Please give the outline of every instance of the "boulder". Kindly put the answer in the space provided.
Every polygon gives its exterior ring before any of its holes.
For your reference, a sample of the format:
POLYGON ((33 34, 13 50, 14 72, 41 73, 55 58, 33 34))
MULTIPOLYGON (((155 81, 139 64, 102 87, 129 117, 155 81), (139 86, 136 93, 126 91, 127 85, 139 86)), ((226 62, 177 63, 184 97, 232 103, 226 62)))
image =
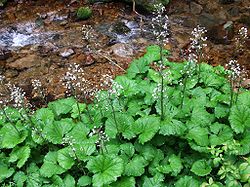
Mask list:
POLYGON ((22 69, 30 68, 36 66, 40 66, 41 64, 41 58, 38 56, 34 54, 29 54, 31 55, 28 55, 24 57, 18 59, 13 62, 12 62, 8 64, 7 63, 7 67, 19 70, 24 70, 22 69))

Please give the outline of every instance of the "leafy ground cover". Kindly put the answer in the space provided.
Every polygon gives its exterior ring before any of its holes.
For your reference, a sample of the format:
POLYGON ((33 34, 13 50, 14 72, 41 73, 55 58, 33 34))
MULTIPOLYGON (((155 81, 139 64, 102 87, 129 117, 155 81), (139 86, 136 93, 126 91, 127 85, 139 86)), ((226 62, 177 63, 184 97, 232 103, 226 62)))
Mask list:
POLYGON ((250 92, 239 88, 237 93, 233 92, 232 85, 227 78, 229 72, 220 66, 214 67, 207 64, 202 64, 195 65, 190 62, 178 63, 170 62, 161 56, 168 53, 157 46, 149 46, 144 56, 132 62, 125 75, 119 76, 112 82, 109 90, 99 92, 92 104, 80 103, 73 97, 50 102, 47 107, 38 109, 31 116, 24 108, 18 109, 8 107, 1 110, 0 127, 0 183, 4 186, 45 186, 92 186, 131 187, 135 186, 150 187, 166 186, 187 187, 209 186, 213 187, 228 186, 237 187, 241 186, 248 187, 250 182, 250 92), (160 62, 160 69, 156 62, 160 62))

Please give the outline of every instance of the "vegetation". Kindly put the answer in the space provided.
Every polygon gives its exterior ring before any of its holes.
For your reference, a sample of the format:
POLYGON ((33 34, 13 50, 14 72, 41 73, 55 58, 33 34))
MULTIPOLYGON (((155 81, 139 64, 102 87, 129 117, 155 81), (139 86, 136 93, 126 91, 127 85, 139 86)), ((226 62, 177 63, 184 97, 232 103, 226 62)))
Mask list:
POLYGON ((4 6, 7 1, 8 0, 0 0, 0 7, 4 6))
POLYGON ((149 187, 162 186, 192 187, 201 186, 249 186, 250 178, 250 102, 250 92, 241 89, 231 105, 231 87, 227 77, 228 72, 221 66, 215 67, 201 63, 199 68, 194 69, 191 77, 186 78, 185 68, 189 67, 188 62, 180 63, 169 62, 161 53, 168 54, 165 50, 161 50, 159 46, 149 46, 144 56, 132 62, 125 75, 119 76, 113 81, 109 79, 111 86, 109 90, 99 92, 94 102, 90 104, 80 103, 73 97, 50 102, 47 107, 36 110, 31 116, 26 108, 16 109, 8 107, 1 111, 0 126, 0 181, 2 185, 17 186, 124 186, 132 187, 137 186, 149 187), (151 63, 162 59, 165 67, 159 73, 156 66, 151 63), (167 73, 168 77, 163 80, 164 90, 158 89, 162 73, 167 73), (163 91, 164 101, 162 114, 161 94, 159 90, 163 91), (185 93, 181 83, 185 79, 185 93))
POLYGON ((76 15, 78 19, 83 20, 90 18, 92 14, 92 12, 91 8, 87 7, 80 7, 77 11, 76 15))

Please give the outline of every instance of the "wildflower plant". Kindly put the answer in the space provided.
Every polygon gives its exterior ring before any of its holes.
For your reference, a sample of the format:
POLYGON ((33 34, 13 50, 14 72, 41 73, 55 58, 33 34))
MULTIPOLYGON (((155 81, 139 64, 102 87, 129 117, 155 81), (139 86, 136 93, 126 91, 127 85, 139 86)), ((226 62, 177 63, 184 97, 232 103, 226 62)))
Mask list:
POLYGON ((237 60, 230 60, 226 65, 228 77, 229 83, 230 81, 231 93, 230 106, 237 102, 237 99, 240 87, 241 87, 241 83, 247 78, 247 73, 244 67, 241 67, 237 60), (236 94, 236 96, 234 98, 235 92, 236 94), (236 89, 236 92, 235 91, 236 89))
POLYGON ((190 68, 186 67, 187 71, 181 72, 187 64, 165 61, 167 75, 164 79, 164 86, 166 85, 164 92, 164 111, 165 117, 161 120, 160 100, 161 76, 151 64, 160 60, 159 56, 160 50, 159 46, 149 46, 144 56, 132 62, 125 75, 118 76, 114 79, 110 76, 105 76, 103 85, 106 89, 99 92, 99 96, 94 102, 86 105, 90 106, 94 123, 87 119, 87 114, 82 113, 83 121, 78 120, 77 101, 74 97, 70 97, 49 102, 47 107, 39 108, 30 117, 36 125, 40 124, 38 130, 41 134, 34 133, 33 126, 26 126, 27 122, 20 118, 12 120, 12 124, 4 118, 0 118, 0 181, 1 185, 13 182, 18 186, 91 186, 95 187, 104 186, 143 186, 173 186, 177 187, 190 186, 194 187, 205 186, 247 186, 250 181, 249 171, 250 165, 250 108, 250 92, 246 90, 239 92, 237 101, 230 109, 230 84, 226 77, 226 70, 221 66, 214 67, 207 64, 201 64, 201 77, 200 82, 188 83, 186 88, 185 107, 181 108, 182 90, 178 83, 186 76, 198 76, 198 71, 187 72, 190 68), (100 108, 107 104, 107 110, 100 115, 100 108), (116 123, 114 121, 113 111, 115 113, 116 123), (97 103, 99 107, 92 107, 97 103))
POLYGON ((164 94, 165 90, 164 85, 164 78, 166 78, 167 77, 165 73, 163 71, 166 67, 164 66, 165 56, 167 54, 165 50, 163 50, 165 43, 168 42, 169 32, 169 19, 167 15, 166 14, 166 10, 163 4, 157 4, 153 7, 155 8, 154 14, 154 18, 153 16, 152 21, 153 34, 155 37, 157 42, 160 47, 160 60, 155 63, 159 66, 159 71, 158 71, 161 77, 161 81, 158 86, 157 86, 155 91, 159 90, 160 96, 159 101, 160 99, 161 105, 160 103, 161 109, 161 120, 165 119, 164 118, 164 105, 163 107, 164 99, 164 94))
POLYGON ((235 39, 235 54, 242 52, 244 49, 246 41, 248 38, 248 31, 247 27, 241 27, 238 32, 237 35, 237 37, 235 39))
POLYGON ((43 86, 40 80, 36 79, 33 79, 31 82, 33 89, 34 95, 42 99, 43 103, 46 104, 47 104, 47 98, 46 94, 47 96, 47 91, 43 86))

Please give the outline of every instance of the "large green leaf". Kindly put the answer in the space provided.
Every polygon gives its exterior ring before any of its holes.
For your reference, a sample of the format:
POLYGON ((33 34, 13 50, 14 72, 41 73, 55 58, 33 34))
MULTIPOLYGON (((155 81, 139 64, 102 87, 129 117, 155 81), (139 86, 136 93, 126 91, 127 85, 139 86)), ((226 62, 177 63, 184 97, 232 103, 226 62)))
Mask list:
POLYGON ((212 170, 211 166, 208 164, 206 160, 199 160, 195 162, 194 162, 191 169, 192 172, 199 176, 205 176, 209 174, 210 174, 210 173, 212 170))
POLYGON ((64 186, 67 187, 75 187, 75 179, 69 174, 67 174, 63 181, 64 181, 64 186))
POLYGON ((8 123, 4 125, 0 131, 0 135, 1 145, 2 148, 13 148, 17 145, 23 142, 26 138, 28 134, 27 130, 19 130, 21 129, 16 126, 16 128, 15 128, 10 124, 8 123), (17 130, 18 128, 19 132, 17 130))
POLYGON ((120 146, 121 154, 125 154, 130 158, 134 155, 135 151, 134 147, 132 143, 124 143, 126 144, 121 144, 120 146))
POLYGON ((0 183, 2 183, 5 179, 10 177, 15 171, 14 168, 9 168, 7 165, 3 164, 0 163, 0 183))
POLYGON ((45 156, 43 165, 41 166, 40 171, 41 175, 45 177, 51 177, 56 174, 60 174, 64 172, 65 171, 67 171, 64 168, 59 165, 57 161, 58 153, 56 152, 50 152, 45 156))
POLYGON ((51 109, 55 115, 56 117, 60 117, 58 116, 69 113, 72 109, 72 107, 75 103, 76 102, 74 98, 72 97, 71 97, 64 99, 60 99, 56 101, 52 102, 51 101, 48 105, 49 109, 51 109))
POLYGON ((227 126, 223 124, 217 123, 215 123, 210 126, 210 128, 212 133, 211 134, 209 138, 210 140, 210 144, 216 146, 216 145, 220 145, 228 140, 232 139, 233 137, 233 133, 230 127, 227 126))
POLYGON ((161 122, 161 127, 159 133, 165 135, 183 135, 186 129, 186 128, 185 124, 180 121, 174 119, 170 119, 169 118, 165 119, 165 120, 161 122))
POLYGON ((200 187, 200 184, 197 180, 190 176, 183 176, 185 177, 181 177, 175 184, 175 187, 200 187))
POLYGON ((182 161, 179 156, 177 156, 174 154, 172 154, 168 159, 168 164, 161 165, 157 167, 157 170, 162 173, 165 174, 171 173, 172 176, 176 176, 180 173, 183 168, 182 161))
POLYGON ((238 133, 242 133, 246 130, 245 129, 250 127, 250 107, 249 107, 245 105, 236 105, 232 107, 231 110, 229 118, 230 124, 232 128, 238 135, 238 133))
POLYGON ((17 187, 21 187, 24 186, 24 183, 27 179, 27 177, 24 172, 20 171, 19 171, 16 173, 15 174, 13 178, 15 182, 17 187))
POLYGON ((146 59, 142 58, 141 58, 137 60, 135 60, 131 63, 129 68, 127 70, 127 76, 131 79, 135 77, 136 77, 137 74, 141 74, 146 72, 149 69, 148 62, 146 59))
POLYGON ((244 92, 238 95, 238 97, 237 104, 240 105, 244 105, 248 107, 249 109, 250 107, 250 92, 249 91, 245 91, 247 92, 244 92))
POLYGON ((137 84, 135 80, 132 80, 125 76, 120 76, 116 77, 115 81, 120 85, 123 87, 123 91, 125 96, 127 97, 135 95, 139 93, 141 91, 138 88, 137 84))
POLYGON ((77 183, 77 186, 82 187, 83 186, 87 186, 91 185, 92 181, 92 178, 88 176, 83 176, 81 177, 80 177, 77 183))
POLYGON ((112 187, 135 187, 136 183, 135 178, 133 177, 121 177, 119 180, 111 184, 112 187))
POLYGON ((151 116, 145 116, 140 118, 132 125, 133 132, 139 135, 139 139, 138 137, 140 143, 143 144, 146 142, 150 141, 158 131, 160 128, 160 121, 159 117, 151 116))
POLYGON ((61 144, 63 139, 64 135, 72 129, 75 124, 73 123, 72 119, 68 118, 66 118, 59 121, 54 121, 53 125, 46 125, 43 131, 44 135, 45 133, 45 138, 54 144, 61 144))
POLYGON ((88 168, 90 172, 94 173, 92 181, 93 185, 93 186, 97 187, 102 186, 106 184, 110 184, 112 182, 116 181, 117 177, 120 177, 123 172, 124 168, 124 164, 122 159, 116 156, 110 154, 108 155, 99 155, 89 160, 86 167, 88 168))
POLYGON ((133 120, 132 116, 124 114, 125 113, 116 113, 116 120, 115 122, 114 118, 108 118, 108 119, 105 124, 105 131, 107 135, 111 138, 115 138, 117 134, 117 133, 121 133, 125 139, 130 139, 134 137, 135 137, 135 133, 133 132, 131 128, 134 123, 134 118, 133 120))
MULTIPOLYGON (((26 184, 27 187, 33 187, 42 186, 42 184, 44 180, 44 178, 42 178, 40 174, 39 169, 36 165, 35 163, 31 163, 27 169, 26 168, 27 173, 27 177, 26 184)), ((46 171, 45 169, 45 172, 54 172, 53 169, 55 168, 51 167, 52 168, 48 167, 46 171), (53 171, 50 171, 51 170, 53 171)))
POLYGON ((67 170, 71 168, 74 164, 75 163, 74 158, 71 158, 75 156, 74 153, 70 147, 65 147, 67 148, 60 149, 58 152, 57 156, 57 160, 60 166, 65 169, 67 170))
POLYGON ((135 155, 125 166, 125 168, 124 175, 131 176, 141 176, 145 171, 145 167, 148 163, 145 158, 139 155, 135 155))
POLYGON ((142 187, 164 187, 163 180, 164 182, 164 175, 160 174, 156 174, 156 175, 150 178, 146 176, 144 177, 144 181, 142 187))
POLYGON ((23 166, 30 156, 30 154, 31 150, 29 146, 25 145, 27 146, 19 147, 15 147, 12 151, 10 155, 9 162, 14 162, 18 161, 17 163, 17 167, 20 168, 23 166))
POLYGON ((52 111, 53 110, 51 110, 48 108, 43 108, 39 109, 35 112, 34 117, 35 120, 33 121, 36 123, 38 123, 38 121, 41 121, 43 125, 51 125, 54 119, 54 115, 52 111))
POLYGON ((187 134, 187 138, 190 139, 194 140, 198 145, 203 146, 208 146, 209 144, 208 134, 208 130, 205 128, 203 128, 198 126, 196 127, 195 127, 189 130, 189 133, 187 134))

